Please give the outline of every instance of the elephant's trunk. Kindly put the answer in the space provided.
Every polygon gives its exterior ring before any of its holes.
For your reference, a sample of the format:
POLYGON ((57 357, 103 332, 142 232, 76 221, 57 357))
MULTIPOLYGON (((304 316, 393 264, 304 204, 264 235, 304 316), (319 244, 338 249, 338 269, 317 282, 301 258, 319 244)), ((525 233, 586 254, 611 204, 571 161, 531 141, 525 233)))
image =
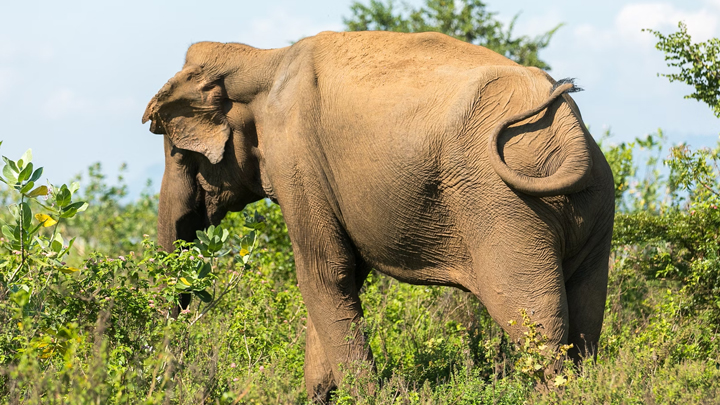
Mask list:
MULTIPOLYGON (((202 188, 198 186, 194 178, 192 168, 179 165, 171 155, 173 151, 166 137, 165 141, 166 163, 159 200, 158 221, 157 227, 159 243, 166 251, 171 252, 175 249, 174 244, 177 240, 193 241, 196 236, 196 231, 204 229, 208 226, 208 217, 204 201, 204 195, 202 188)), ((171 317, 176 318, 181 310, 185 309, 189 306, 191 299, 191 294, 179 294, 179 306, 175 306, 171 312, 171 317)))
MULTIPOLYGON (((173 158, 167 159, 159 198, 158 221, 158 240, 160 244, 166 251, 170 252, 174 250, 174 242, 178 240, 193 241, 196 237, 196 231, 206 228, 209 224, 207 212, 205 207, 204 194, 202 188, 198 186, 192 172, 187 168, 177 164, 173 158)), ((166 139, 166 149, 170 148, 166 139)))
POLYGON ((568 156, 555 173, 547 177, 530 177, 509 168, 506 163, 502 160, 498 151, 498 139, 500 135, 507 127, 530 117, 545 109, 564 93, 575 89, 572 82, 562 84, 555 89, 544 103, 534 108, 511 117, 499 123, 489 136, 489 160, 496 173, 513 189, 532 196, 540 197, 571 194, 581 191, 586 187, 593 164, 587 142, 574 142, 571 146, 573 150, 568 151, 568 156))

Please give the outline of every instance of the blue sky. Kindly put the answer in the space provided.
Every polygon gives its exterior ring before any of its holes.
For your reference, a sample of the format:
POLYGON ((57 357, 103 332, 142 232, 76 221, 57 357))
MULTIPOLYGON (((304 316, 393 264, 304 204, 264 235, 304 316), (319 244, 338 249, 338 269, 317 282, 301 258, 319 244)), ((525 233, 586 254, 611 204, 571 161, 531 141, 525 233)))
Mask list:
MULTIPOLYGON (((163 155, 161 138, 139 123, 146 104, 155 93, 181 67, 187 46, 201 40, 241 42, 263 48, 285 47, 292 41, 325 30, 342 30, 352 2, 344 0, 266 1, 126 1, 120 2, 76 1, 45 1, 3 3, 0 24, 0 140, 4 140, 0 153, 16 159, 29 147, 33 149, 36 163, 45 166, 50 182, 65 182, 94 162, 100 161, 111 177, 123 161, 129 165, 126 178, 136 192, 148 177, 153 177, 159 189, 163 155)), ((663 129, 672 142, 688 141, 693 146, 714 145, 720 132, 720 122, 703 103, 682 99, 692 88, 656 76, 657 72, 670 72, 649 33, 640 32, 641 28, 654 28, 670 34, 681 19, 688 24, 690 33, 696 41, 720 36, 720 0, 624 1, 581 2, 568 0, 523 1, 487 1, 488 8, 504 23, 520 12, 514 31, 517 35, 539 35, 560 23, 564 24, 540 57, 552 66, 551 74, 556 78, 575 77, 586 91, 573 95, 596 137, 610 127, 615 143, 663 129)))

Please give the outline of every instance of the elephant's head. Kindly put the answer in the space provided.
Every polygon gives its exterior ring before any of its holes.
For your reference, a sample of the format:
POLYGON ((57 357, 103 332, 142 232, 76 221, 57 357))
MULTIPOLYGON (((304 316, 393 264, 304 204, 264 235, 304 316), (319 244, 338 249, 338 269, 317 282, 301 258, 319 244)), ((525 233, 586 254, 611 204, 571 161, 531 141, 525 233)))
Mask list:
POLYGON ((258 84, 257 72, 268 73, 253 66, 259 50, 239 44, 199 43, 189 48, 184 68, 170 79, 151 100, 143 116, 143 123, 151 120, 150 132, 164 135, 165 167, 160 196, 158 223, 159 242, 165 249, 171 250, 176 239, 191 240, 195 239, 195 231, 220 222, 227 212, 240 210, 247 204, 265 197, 260 181, 258 141, 252 102, 262 89, 258 84))

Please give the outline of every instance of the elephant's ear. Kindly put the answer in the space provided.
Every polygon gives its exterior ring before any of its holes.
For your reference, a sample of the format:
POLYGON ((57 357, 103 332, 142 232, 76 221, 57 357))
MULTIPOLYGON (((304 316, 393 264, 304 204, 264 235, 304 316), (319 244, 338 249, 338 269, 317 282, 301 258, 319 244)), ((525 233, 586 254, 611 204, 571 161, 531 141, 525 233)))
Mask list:
POLYGON ((222 110, 222 104, 225 93, 221 83, 217 81, 212 82, 203 77, 201 68, 197 66, 191 66, 185 68, 173 77, 158 93, 149 103, 143 117, 143 123, 152 120, 151 131, 160 134, 167 134, 171 141, 176 147, 200 153, 207 157, 211 163, 216 164, 222 160, 226 143, 230 137, 231 131, 222 110))
POLYGON ((214 164, 219 163, 223 157, 225 146, 229 138, 231 131, 220 111, 212 112, 195 112, 189 116, 177 115, 164 122, 167 133, 171 141, 176 147, 200 153, 207 157, 210 162, 214 164))

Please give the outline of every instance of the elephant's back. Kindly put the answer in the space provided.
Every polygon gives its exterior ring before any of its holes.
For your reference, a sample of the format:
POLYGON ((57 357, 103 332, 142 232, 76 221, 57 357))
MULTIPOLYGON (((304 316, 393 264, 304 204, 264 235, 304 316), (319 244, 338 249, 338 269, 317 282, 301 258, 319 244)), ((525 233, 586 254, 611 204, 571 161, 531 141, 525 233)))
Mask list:
POLYGON ((311 38, 318 76, 329 75, 340 75, 350 80, 370 86, 380 86, 395 83, 409 79, 417 85, 422 85, 424 81, 436 80, 445 73, 460 72, 483 66, 518 66, 516 63, 501 55, 484 47, 470 44, 436 32, 416 33, 401 33, 378 31, 367 31, 363 32, 325 32, 311 38))

